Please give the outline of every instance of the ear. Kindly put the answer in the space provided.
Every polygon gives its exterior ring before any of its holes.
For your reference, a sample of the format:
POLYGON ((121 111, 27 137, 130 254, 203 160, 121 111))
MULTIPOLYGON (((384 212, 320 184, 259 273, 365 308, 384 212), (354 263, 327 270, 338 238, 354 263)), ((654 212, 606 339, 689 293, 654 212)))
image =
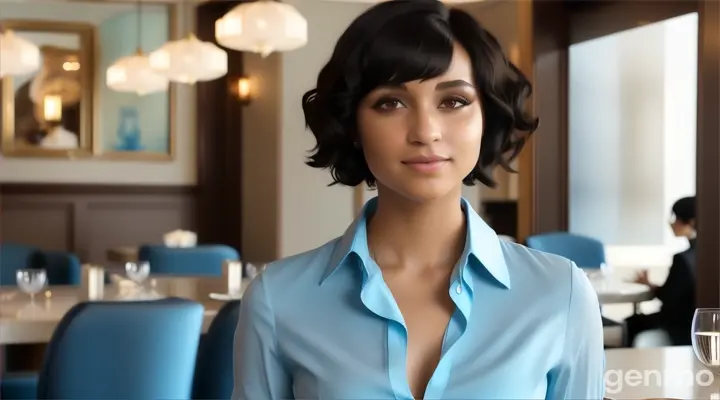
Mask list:
POLYGON ((696 219, 692 218, 694 219, 692 219, 687 223, 694 229, 698 228, 696 226, 696 219))

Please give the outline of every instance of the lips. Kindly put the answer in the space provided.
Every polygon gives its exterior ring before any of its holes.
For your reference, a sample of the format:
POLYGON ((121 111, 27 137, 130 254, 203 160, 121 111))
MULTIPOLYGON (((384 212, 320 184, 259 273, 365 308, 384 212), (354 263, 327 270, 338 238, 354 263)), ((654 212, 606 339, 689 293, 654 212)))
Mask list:
POLYGON ((419 156, 403 161, 403 165, 404 164, 418 172, 425 173, 434 173, 440 170, 450 159, 446 157, 436 156, 419 156))
POLYGON ((426 164, 446 161, 450 158, 437 155, 431 155, 429 156, 419 156, 408 159, 403 161, 404 164, 426 164))

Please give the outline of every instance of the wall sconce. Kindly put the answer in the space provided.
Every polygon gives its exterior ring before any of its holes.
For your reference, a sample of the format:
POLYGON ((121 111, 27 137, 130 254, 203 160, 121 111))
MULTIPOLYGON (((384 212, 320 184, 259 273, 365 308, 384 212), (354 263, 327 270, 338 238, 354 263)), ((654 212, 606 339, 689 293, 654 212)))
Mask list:
POLYGON ((59 95, 45 95, 43 101, 43 114, 45 122, 60 122, 62 119, 62 97, 59 95))
POLYGON ((237 95, 239 100, 243 105, 247 105, 251 102, 252 98, 252 94, 250 78, 244 76, 237 79, 236 85, 237 95))

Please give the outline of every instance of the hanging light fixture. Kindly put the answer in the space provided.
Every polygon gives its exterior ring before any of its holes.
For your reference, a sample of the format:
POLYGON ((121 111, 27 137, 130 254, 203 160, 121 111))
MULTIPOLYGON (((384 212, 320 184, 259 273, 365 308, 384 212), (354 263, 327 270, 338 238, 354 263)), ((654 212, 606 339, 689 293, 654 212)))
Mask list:
POLYGON ((4 33, 0 33, 0 77, 31 74, 39 69, 41 64, 41 57, 39 47, 33 43, 16 35, 13 30, 8 30, 4 33))
POLYGON ((227 74, 228 68, 227 52, 209 42, 200 41, 194 34, 190 34, 187 38, 169 42, 149 55, 149 65, 154 71, 163 75, 171 81, 192 84, 199 81, 207 81, 219 78, 227 74))
POLYGON ((110 89, 121 92, 131 92, 140 95, 145 95, 157 92, 167 91, 169 84, 168 78, 156 72, 151 68, 148 57, 142 52, 142 23, 141 19, 142 9, 142 1, 138 0, 137 5, 137 36, 138 42, 136 54, 120 58, 106 70, 106 84, 110 89))
POLYGON ((106 72, 106 84, 110 89, 121 92, 128 92, 135 93, 139 95, 145 95, 158 92, 167 91, 169 87, 169 80, 163 76, 154 71, 150 66, 148 57, 139 50, 136 54, 118 59, 106 72))
POLYGON ((307 42, 307 21, 295 8, 288 4, 270 0, 260 0, 253 2, 243 3, 235 7, 215 23, 215 33, 217 42, 223 46, 235 50, 259 53, 264 57, 276 51, 289 51, 305 46, 307 42))

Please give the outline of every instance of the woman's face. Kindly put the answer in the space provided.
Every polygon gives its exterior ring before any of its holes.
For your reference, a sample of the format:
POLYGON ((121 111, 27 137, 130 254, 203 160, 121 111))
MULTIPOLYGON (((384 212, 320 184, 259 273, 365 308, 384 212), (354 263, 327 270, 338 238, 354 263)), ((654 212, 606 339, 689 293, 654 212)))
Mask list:
POLYGON ((670 226, 673 232, 676 237, 693 237, 695 230, 694 225, 694 221, 686 222, 676 219, 672 214, 670 221, 670 226))
POLYGON ((454 48, 452 63, 444 75, 424 81, 412 81, 399 86, 382 86, 375 89, 362 100, 358 110, 358 127, 361 144, 369 169, 375 176, 380 194, 389 191, 415 201, 429 201, 455 192, 460 195, 462 188, 462 181, 472 170, 478 161, 483 130, 483 117, 479 97, 474 85, 472 66, 467 52, 457 43, 454 48))

